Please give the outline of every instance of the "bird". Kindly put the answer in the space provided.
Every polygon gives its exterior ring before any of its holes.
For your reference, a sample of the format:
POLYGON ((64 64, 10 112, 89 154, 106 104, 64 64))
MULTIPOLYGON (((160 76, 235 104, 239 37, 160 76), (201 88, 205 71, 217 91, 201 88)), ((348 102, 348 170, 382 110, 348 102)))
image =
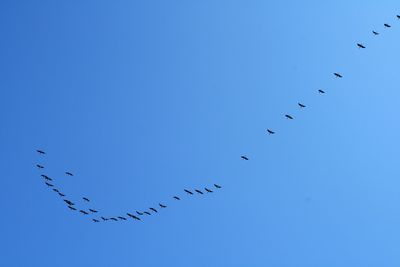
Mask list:
POLYGON ((44 166, 37 164, 36 165, 39 169, 43 169, 44 167, 44 166))
POLYGON ((325 92, 326 91, 320 90, 318 90, 319 93, 324 94, 325 92))
POLYGON ((98 211, 93 209, 90 209, 88 210, 94 213, 97 213, 98 211))
POLYGON ((167 206, 160 203, 159 202, 159 206, 162 208, 166 208, 167 206))
POLYGON ((285 117, 292 120, 295 119, 290 115, 286 114, 285 117))
POLYGON ((114 221, 118 221, 116 218, 112 217, 110 219, 114 221))
POLYGON ((53 181, 51 178, 46 175, 42 175, 44 174, 40 175, 46 180, 51 181, 53 181))
POLYGON ((135 212, 139 215, 143 215, 143 213, 138 211, 135 212))
POLYGON ((366 48, 363 44, 357 43, 357 46, 360 48, 365 49, 366 48))
POLYGON ((154 208, 148 208, 151 210, 157 213, 159 212, 154 208))
POLYGON ((190 191, 186 189, 184 189, 185 192, 191 195, 192 195, 194 194, 190 191))
POLYGON ((53 191, 59 193, 59 190, 55 188, 54 187, 53 191))
POLYGON ((267 129, 267 132, 270 134, 275 134, 275 132, 269 129, 267 129))
POLYGON ((177 196, 172 197, 177 200, 179 200, 181 199, 177 196))
POLYGON ((246 160, 246 161, 250 159, 249 158, 245 156, 241 156, 241 159, 246 160))
POLYGON ((58 196, 65 197, 65 194, 59 192, 58 194, 60 195, 58 196))
POLYGON ((128 216, 136 220, 142 220, 140 218, 136 216, 129 213, 127 213, 128 216))
POLYGON ((342 75, 338 73, 334 73, 335 76, 339 78, 342 78, 342 75))
POLYGON ((66 175, 73 176, 73 174, 69 172, 65 172, 66 175))
POLYGON ((89 213, 83 210, 80 210, 78 211, 85 215, 88 215, 89 213))
POLYGON ((400 15, 396 15, 397 19, 400 19, 400 15))
POLYGON ((75 211, 77 209, 69 205, 67 207, 70 209, 75 211))
POLYGON ((200 194, 203 194, 203 192, 199 190, 195 189, 196 192, 200 194))
POLYGON ((100 221, 96 219, 92 219, 93 222, 98 222, 100 221))
POLYGON ((125 217, 119 216, 117 217, 121 220, 127 220, 125 217))
POLYGON ((110 220, 108 218, 102 217, 100 218, 104 221, 110 220))
POLYGON ((53 187, 54 185, 47 182, 45 182, 46 185, 50 187, 53 187))
POLYGON ((88 201, 86 202, 90 202, 90 200, 88 198, 84 197, 83 196, 83 200, 88 201))
POLYGON ((46 154, 44 151, 40 150, 36 150, 38 153, 43 155, 46 154))
POLYGON ((213 191, 207 188, 203 188, 209 193, 212 193, 213 191))
POLYGON ((298 103, 298 104, 300 108, 305 108, 306 106, 304 104, 298 103))
POLYGON ((214 184, 215 187, 219 189, 221 188, 221 186, 217 184, 214 184))
POLYGON ((375 31, 373 31, 371 32, 375 35, 379 35, 379 33, 375 31))
POLYGON ((142 213, 149 215, 150 215, 152 214, 146 211, 145 211, 142 213))
POLYGON ((387 28, 390 28, 392 26, 386 23, 383 25, 387 28))
POLYGON ((70 206, 76 205, 74 203, 69 200, 65 199, 63 201, 65 202, 70 206))

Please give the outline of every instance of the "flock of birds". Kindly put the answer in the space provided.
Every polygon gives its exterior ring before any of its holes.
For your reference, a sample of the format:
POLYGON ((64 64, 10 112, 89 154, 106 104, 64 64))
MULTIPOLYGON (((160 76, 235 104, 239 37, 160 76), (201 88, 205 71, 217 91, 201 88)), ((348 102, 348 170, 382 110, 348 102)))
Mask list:
MULTIPOLYGON (((119 216, 107 217, 98 215, 99 211, 96 209, 91 208, 83 209, 77 207, 74 202, 66 198, 66 194, 65 194, 55 187, 53 179, 45 174, 41 174, 41 177, 45 180, 45 184, 61 197, 67 206, 70 210, 78 212, 85 216, 92 215, 97 218, 90 218, 93 222, 97 223, 101 221, 126 221, 128 217, 132 219, 137 221, 141 221, 145 216, 149 216, 153 214, 158 213, 160 209, 164 209, 168 206, 160 202, 157 208, 151 207, 146 210, 137 211, 131 213, 127 212, 124 216, 119 216)), ((191 190, 185 189, 182 191, 189 195, 199 194, 202 195, 206 193, 213 193, 213 190, 222 188, 219 184, 214 184, 212 189, 205 187, 204 192, 198 189, 191 190)), ((344 76, 341 73, 335 72, 332 74, 337 78, 341 79, 344 76)), ((360 49, 366 49, 366 46, 362 43, 356 43, 356 46, 360 49)), ((289 120, 294 120, 293 116, 289 114, 284 114, 285 118, 289 120)), ((267 129, 267 134, 272 135, 276 133, 276 131, 272 129, 267 129)), ((299 102, 298 105, 300 109, 307 108, 305 104, 299 102)), ((82 197, 82 200, 87 204, 92 202, 86 197, 82 197)), ((181 200, 181 196, 174 195, 172 198, 177 201, 181 200)), ((248 161, 249 157, 242 154, 241 159, 248 161)), ((41 170, 45 168, 43 165, 37 164, 36 167, 41 170)), ((384 28, 391 28, 391 26, 387 23, 383 23, 384 28)), ((379 35, 380 33, 374 30, 371 33, 375 36, 379 35)), ((47 154, 42 150, 36 150, 41 155, 47 154)), ((325 94, 324 90, 319 89, 318 92, 320 94, 325 94)), ((73 176, 72 172, 65 172, 65 174, 69 176, 73 176)), ((400 19, 400 15, 396 15, 397 19, 400 19)))
MULTIPOLYGON (((103 222, 110 221, 126 221, 130 218, 137 221, 141 221, 144 216, 149 216, 159 212, 159 210, 167 208, 168 206, 162 203, 158 203, 157 209, 153 207, 151 207, 145 210, 136 210, 135 212, 127 213, 122 216, 117 216, 107 217, 99 215, 100 211, 96 209, 87 207, 91 204, 90 199, 86 197, 82 197, 82 201, 86 204, 87 208, 78 208, 74 202, 67 198, 67 195, 55 187, 54 179, 45 174, 42 173, 41 176, 44 180, 45 185, 50 188, 61 197, 63 201, 66 205, 71 211, 75 211, 85 216, 89 216, 92 221, 96 223, 103 221, 103 222)), ((195 189, 191 190, 185 189, 182 191, 187 195, 192 195, 196 194, 203 195, 206 193, 213 193, 215 189, 220 189, 222 188, 219 184, 214 184, 212 188, 204 187, 204 191, 199 189, 195 189)), ((182 197, 175 194, 172 198, 176 201, 180 201, 182 197)), ((36 166, 41 172, 46 168, 40 164, 36 164, 36 166)), ((47 154, 42 150, 36 150, 37 153, 43 156, 47 154)), ((64 173, 68 176, 75 176, 70 172, 68 171, 64 173)))

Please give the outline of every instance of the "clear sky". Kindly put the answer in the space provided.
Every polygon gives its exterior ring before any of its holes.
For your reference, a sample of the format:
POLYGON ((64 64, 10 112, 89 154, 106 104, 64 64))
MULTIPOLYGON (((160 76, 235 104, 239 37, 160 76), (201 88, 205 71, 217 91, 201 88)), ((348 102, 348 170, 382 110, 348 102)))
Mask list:
POLYGON ((0 119, 2 176, 0 186, 0 266, 193 266, 358 267, 396 267, 400 265, 400 232, 399 107, 400 21, 395 18, 400 11, 399 1, 293 1, 214 1, 0 1, 0 119), (169 207, 140 221, 94 223, 86 216, 70 211, 60 197, 43 183, 42 172, 54 178, 54 184, 81 208, 96 208, 105 216, 116 216, 165 204, 169 207), (212 194, 187 196, 182 190, 211 187, 214 182, 223 186, 212 194), (41 157, 34 151, 39 148, 48 153, 41 157), (82 203, 81 196, 91 198, 90 204, 82 203), (356 42, 364 43, 367 49, 357 49, 356 42), (343 79, 335 78, 332 72, 341 72, 343 79), (183 200, 174 202, 172 195, 179 195, 183 200), (42 171, 35 168, 36 163, 46 166, 42 171), (291 114, 295 120, 284 119, 284 114, 291 114), (301 110, 296 103, 303 102, 307 107, 301 110), (267 136, 267 127, 277 132, 267 136), (391 29, 384 29, 383 23, 392 24, 391 29), (240 160, 241 155, 249 156, 249 161, 240 160), (318 88, 327 92, 323 95, 317 94, 318 88), (63 175, 70 170, 75 176, 63 175), (373 37, 371 30, 381 33, 373 37))

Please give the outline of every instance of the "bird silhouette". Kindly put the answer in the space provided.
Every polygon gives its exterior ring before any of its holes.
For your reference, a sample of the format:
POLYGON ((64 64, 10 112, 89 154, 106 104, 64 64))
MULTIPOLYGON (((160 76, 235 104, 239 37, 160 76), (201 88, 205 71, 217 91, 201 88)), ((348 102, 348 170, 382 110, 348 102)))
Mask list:
POLYGON ((221 188, 221 186, 217 184, 214 184, 215 187, 219 189, 221 188))
POLYGON ((129 213, 127 213, 128 216, 136 220, 142 220, 140 218, 136 216, 129 213))
POLYGON ((199 190, 195 189, 196 192, 200 194, 203 194, 203 192, 199 190))
POLYGON ((318 90, 319 93, 324 94, 325 94, 325 91, 321 90, 318 90))
POLYGON ((339 78, 342 78, 342 75, 338 73, 334 73, 335 76, 339 78))
POLYGON ((43 155, 46 154, 44 151, 40 150, 36 150, 38 153, 43 155))
POLYGON ((37 168, 42 169, 44 168, 44 166, 37 164, 36 163, 37 168))
POLYGON ((275 132, 269 129, 267 129, 267 132, 270 134, 275 134, 275 132))
POLYGON ((363 44, 357 43, 358 48, 366 49, 364 48, 366 48, 363 44))
POLYGON ((392 26, 386 23, 383 25, 387 28, 390 28, 392 26))
POLYGON ((98 211, 93 209, 90 209, 88 210, 94 213, 97 213, 98 211))
POLYGON ((298 104, 300 108, 305 108, 307 106, 303 105, 305 104, 299 103, 298 104))
POLYGON ((93 222, 98 222, 100 221, 96 219, 92 219, 93 222))
POLYGON ((149 215, 150 215, 152 214, 146 211, 145 211, 142 213, 149 215))
POLYGON ((397 19, 400 19, 400 15, 396 15, 397 19))
POLYGON ((110 220, 117 221, 118 221, 116 218, 112 217, 111 216, 110 220))
POLYGON ((159 206, 162 208, 166 208, 167 206, 160 203, 159 202, 159 206))
POLYGON ((75 211, 77 209, 69 205, 67 207, 70 209, 75 211))
POLYGON ((141 216, 142 214, 143 216, 143 213, 138 211, 136 211, 137 214, 141 216))
POLYGON ((58 192, 59 196, 64 197, 65 197, 65 194, 58 192))
POLYGON ((65 199, 63 201, 67 203, 67 204, 71 206, 76 205, 74 203, 69 200, 65 199))
POLYGON ((241 156, 241 159, 246 160, 246 161, 250 159, 249 158, 245 156, 241 156))
POLYGON ((65 172, 66 175, 73 176, 73 174, 69 172, 65 172))
POLYGON ((157 213, 159 212, 154 208, 148 208, 151 210, 157 213))
POLYGON ((88 215, 89 213, 83 210, 79 210, 79 212, 85 215, 88 215))
POLYGON ((184 189, 185 192, 191 195, 192 195, 194 194, 190 191, 186 189, 184 189))
POLYGON ((88 198, 84 197, 83 196, 83 200, 88 201, 86 202, 90 202, 90 200, 88 198))
POLYGON ((40 175, 46 180, 51 181, 53 181, 51 178, 46 175, 42 175, 44 174, 40 175))
POLYGON ((127 220, 125 217, 119 216, 117 217, 121 220, 127 220))
POLYGON ((181 199, 177 196, 172 197, 177 200, 179 200, 181 199))
POLYGON ((286 114, 285 117, 288 119, 293 120, 294 118, 290 115, 286 114))
POLYGON ((110 220, 108 218, 102 217, 100 218, 104 221, 110 220))
POLYGON ((55 188, 54 187, 53 191, 59 193, 59 190, 55 188))
POLYGON ((44 183, 49 187, 53 187, 54 185, 47 182, 44 183))
POLYGON ((375 35, 379 35, 379 32, 373 31, 371 32, 375 35))
POLYGON ((207 188, 203 188, 209 193, 212 193, 213 191, 207 188))

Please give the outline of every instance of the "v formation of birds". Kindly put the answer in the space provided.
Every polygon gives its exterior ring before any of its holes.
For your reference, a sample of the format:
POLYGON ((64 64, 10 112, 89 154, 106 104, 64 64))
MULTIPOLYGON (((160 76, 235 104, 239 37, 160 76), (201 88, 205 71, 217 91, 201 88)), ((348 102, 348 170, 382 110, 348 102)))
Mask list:
MULTIPOLYGON (((72 211, 78 212, 84 216, 88 216, 93 222, 97 223, 103 221, 103 222, 110 221, 127 221, 129 218, 135 221, 139 221, 143 220, 145 216, 149 216, 159 212, 159 211, 168 207, 166 204, 158 203, 157 208, 151 207, 144 210, 138 210, 127 212, 121 216, 106 216, 101 214, 101 210, 91 207, 91 200, 86 197, 82 197, 81 201, 79 206, 85 206, 85 208, 82 207, 78 208, 78 205, 69 199, 67 195, 55 186, 54 179, 42 173, 41 176, 44 180, 45 185, 50 188, 61 197, 69 209, 72 211)), ((196 194, 201 195, 215 192, 212 190, 218 190, 222 188, 219 184, 213 184, 212 187, 204 187, 203 191, 199 189, 185 189, 181 191, 186 195, 191 196, 196 194)), ((340 72, 333 72, 334 77, 340 79, 344 77, 340 72)), ((356 43, 356 47, 360 49, 366 49, 366 45, 362 43, 356 43)), ((266 128, 269 135, 273 135, 277 133, 275 129, 266 128)), ((181 201, 182 196, 175 195, 170 198, 176 201, 181 201)), ((301 110, 307 107, 305 103, 298 102, 298 106, 301 110)), ((294 116, 290 114, 285 114, 284 117, 289 120, 294 120, 294 116)), ((41 171, 46 167, 40 164, 36 164, 36 167, 41 171)), ((43 156, 47 154, 42 150, 36 150, 38 154, 43 156)), ((250 160, 246 154, 239 157, 246 161, 250 160)), ((320 94, 326 94, 325 90, 319 89, 316 92, 320 94)), ((381 34, 373 29, 372 33, 375 37, 381 34)), ((391 28, 391 24, 383 23, 384 28, 391 28)), ((64 175, 70 176, 74 176, 72 172, 67 171, 64 175)), ((396 18, 400 20, 400 15, 396 15, 396 18)))

